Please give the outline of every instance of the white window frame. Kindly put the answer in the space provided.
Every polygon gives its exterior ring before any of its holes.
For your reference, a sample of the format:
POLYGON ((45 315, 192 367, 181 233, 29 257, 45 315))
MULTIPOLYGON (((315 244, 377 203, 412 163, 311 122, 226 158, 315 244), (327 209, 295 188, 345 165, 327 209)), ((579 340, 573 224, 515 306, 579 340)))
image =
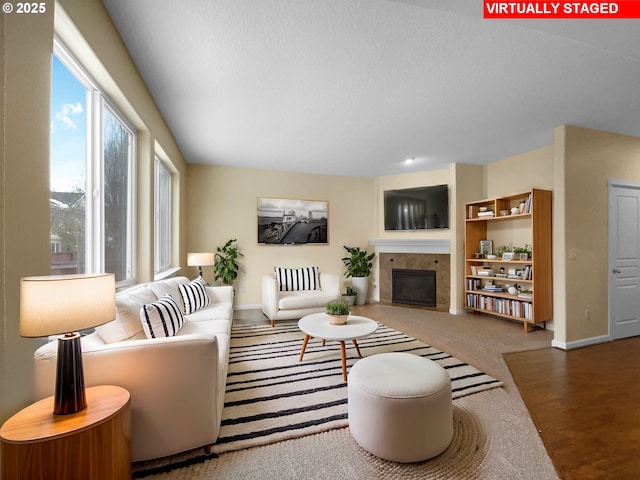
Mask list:
POLYGON ((156 155, 154 170, 154 262, 154 274, 158 275, 171 269, 172 265, 172 222, 173 200, 173 173, 164 162, 156 155), (162 191, 165 186, 168 191, 162 191), (165 182, 163 182, 163 176, 165 176, 165 182))
POLYGON ((117 287, 134 284, 136 277, 136 206, 137 202, 136 179, 136 169, 137 135, 131 125, 113 104, 80 63, 55 35, 53 53, 87 90, 86 107, 87 134, 85 214, 85 273, 101 273, 105 271, 104 206, 104 128, 103 117, 106 110, 118 120, 131 136, 129 147, 128 182, 127 228, 125 278, 116 282, 117 287))

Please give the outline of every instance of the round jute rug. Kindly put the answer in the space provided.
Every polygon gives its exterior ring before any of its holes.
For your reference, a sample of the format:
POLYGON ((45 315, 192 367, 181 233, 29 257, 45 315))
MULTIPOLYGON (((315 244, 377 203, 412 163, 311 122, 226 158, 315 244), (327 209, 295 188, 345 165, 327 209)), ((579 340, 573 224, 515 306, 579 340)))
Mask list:
POLYGON ((478 418, 469 410, 453 405, 454 432, 452 441, 446 450, 438 456, 423 462, 406 464, 383 460, 361 450, 375 468, 378 478, 411 479, 423 479, 427 478, 435 480, 442 479, 462 478, 470 480, 478 478, 479 466, 487 455, 488 447, 488 438, 478 418))
POLYGON ((358 446, 351 436, 348 428, 341 428, 278 443, 222 454, 218 457, 204 457, 201 449, 160 460, 137 465, 134 469, 134 478, 190 479, 201 480, 219 478, 230 479, 269 478, 288 479, 306 478, 381 479, 478 479, 480 466, 487 455, 489 444, 488 436, 480 421, 470 408, 454 403, 453 412, 454 430, 452 442, 441 455, 423 462, 406 464, 387 461, 374 456, 358 446))

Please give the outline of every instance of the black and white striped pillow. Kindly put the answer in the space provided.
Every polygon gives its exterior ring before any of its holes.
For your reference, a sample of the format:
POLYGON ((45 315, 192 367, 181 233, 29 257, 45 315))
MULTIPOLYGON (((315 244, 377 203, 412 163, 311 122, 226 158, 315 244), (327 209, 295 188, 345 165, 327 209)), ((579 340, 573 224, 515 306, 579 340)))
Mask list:
POLYGON ((275 267, 276 276, 280 291, 318 290, 320 289, 318 271, 318 267, 307 267, 295 269, 290 269, 278 267, 275 267))
POLYGON ((175 336, 184 324, 184 318, 179 306, 171 295, 167 293, 157 301, 143 306, 140 311, 141 322, 147 338, 155 338, 175 336))
POLYGON ((190 314, 210 304, 210 300, 205 289, 205 283, 201 276, 199 277, 188 284, 182 284, 178 286, 184 303, 185 310, 184 314, 190 314))

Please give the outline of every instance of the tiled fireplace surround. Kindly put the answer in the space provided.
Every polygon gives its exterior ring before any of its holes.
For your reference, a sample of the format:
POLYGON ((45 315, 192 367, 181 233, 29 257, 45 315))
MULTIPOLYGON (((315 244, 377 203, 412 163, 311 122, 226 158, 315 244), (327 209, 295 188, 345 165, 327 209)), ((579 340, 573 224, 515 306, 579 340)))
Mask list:
POLYGON ((450 258, 448 242, 436 241, 409 242, 375 241, 370 241, 379 256, 379 299, 381 303, 392 304, 392 269, 436 270, 436 311, 448 311, 450 303, 450 258))

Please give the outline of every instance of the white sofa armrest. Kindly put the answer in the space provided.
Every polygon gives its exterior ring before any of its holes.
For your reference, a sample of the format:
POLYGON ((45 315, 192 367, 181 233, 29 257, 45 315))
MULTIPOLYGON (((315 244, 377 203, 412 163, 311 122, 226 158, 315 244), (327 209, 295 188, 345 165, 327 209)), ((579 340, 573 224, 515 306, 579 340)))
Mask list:
MULTIPOLYGON (((190 334, 176 337, 127 341, 96 346, 90 344, 82 351, 86 386, 103 385, 116 385, 127 389, 131 393, 132 429, 132 460, 137 461, 160 457, 210 444, 217 438, 219 426, 217 398, 219 367, 218 341, 214 334, 190 334)), ((37 399, 54 394, 57 342, 51 342, 36 351, 35 360, 35 390, 37 399)))
POLYGON ((278 286, 275 274, 265 274, 262 278, 262 312, 270 319, 274 319, 279 308, 278 304, 279 302, 278 286))
POLYGON ((212 303, 233 303, 234 295, 234 291, 232 286, 222 285, 224 286, 207 286, 206 289, 212 303))

